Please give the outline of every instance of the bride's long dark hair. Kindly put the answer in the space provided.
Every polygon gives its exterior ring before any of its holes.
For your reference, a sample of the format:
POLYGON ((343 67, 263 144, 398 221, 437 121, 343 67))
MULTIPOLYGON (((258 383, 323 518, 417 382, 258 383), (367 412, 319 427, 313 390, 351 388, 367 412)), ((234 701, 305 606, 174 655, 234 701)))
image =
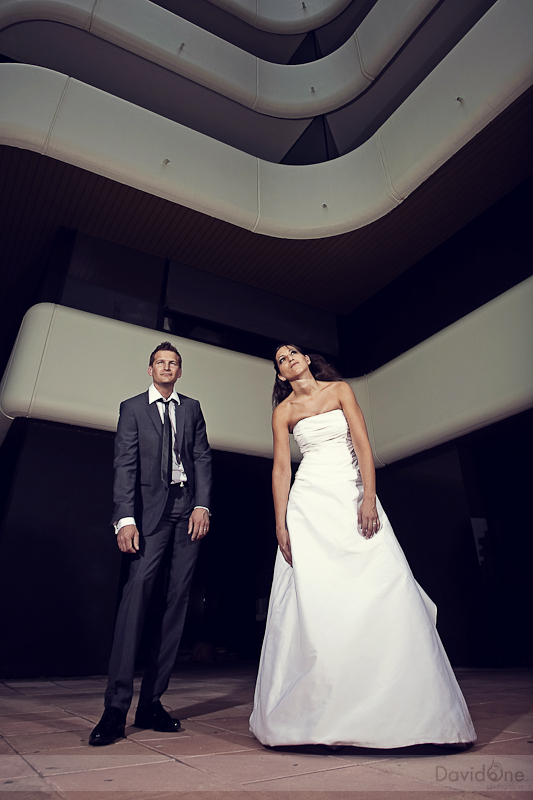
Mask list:
POLYGON ((306 354, 301 348, 296 345, 287 343, 282 343, 277 346, 273 355, 273 362, 276 372, 276 377, 272 394, 272 405, 273 409, 287 397, 291 394, 292 390, 291 386, 289 382, 280 380, 279 373, 279 365, 276 358, 277 353, 281 347, 292 348, 303 355, 308 355, 311 362, 309 366, 311 373, 316 380, 325 381, 343 381, 342 377, 335 367, 330 364, 324 357, 318 354, 306 354))

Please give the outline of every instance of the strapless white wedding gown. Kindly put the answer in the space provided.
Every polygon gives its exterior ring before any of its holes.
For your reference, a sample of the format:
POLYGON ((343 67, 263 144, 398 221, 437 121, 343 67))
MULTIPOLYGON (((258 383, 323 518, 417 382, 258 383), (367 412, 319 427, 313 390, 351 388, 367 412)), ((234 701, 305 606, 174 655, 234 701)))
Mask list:
POLYGON ((294 435, 304 456, 290 493, 287 516, 294 565, 291 569, 278 550, 250 729, 264 745, 343 744, 379 748, 401 747, 421 743, 466 743, 477 739, 468 710, 436 629, 436 607, 415 580, 379 501, 380 530, 370 541, 363 538, 357 528, 357 513, 363 487, 346 419, 341 409, 303 419, 295 426, 294 435))

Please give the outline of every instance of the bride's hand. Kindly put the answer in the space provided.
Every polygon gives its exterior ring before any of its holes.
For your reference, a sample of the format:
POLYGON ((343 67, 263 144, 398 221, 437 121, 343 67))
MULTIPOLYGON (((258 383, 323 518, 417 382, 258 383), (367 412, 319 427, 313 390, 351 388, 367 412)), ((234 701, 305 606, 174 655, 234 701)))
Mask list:
POLYGON ((284 530, 277 532, 278 545, 283 556, 287 563, 292 567, 292 557, 290 541, 288 530, 285 528, 284 530))
POLYGON ((366 539, 372 538, 374 534, 378 532, 380 528, 380 523, 377 511, 375 499, 373 500, 363 498, 358 515, 358 523, 362 536, 366 539))

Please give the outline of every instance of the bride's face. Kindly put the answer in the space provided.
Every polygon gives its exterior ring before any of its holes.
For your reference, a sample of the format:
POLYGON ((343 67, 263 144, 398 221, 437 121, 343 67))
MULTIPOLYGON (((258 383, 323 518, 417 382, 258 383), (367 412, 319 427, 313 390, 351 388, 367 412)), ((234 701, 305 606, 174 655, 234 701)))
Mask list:
POLYGON ((303 354, 295 347, 290 346, 283 346, 276 352, 276 360, 280 376, 286 380, 290 380, 295 378, 308 369, 310 361, 309 357, 303 354))

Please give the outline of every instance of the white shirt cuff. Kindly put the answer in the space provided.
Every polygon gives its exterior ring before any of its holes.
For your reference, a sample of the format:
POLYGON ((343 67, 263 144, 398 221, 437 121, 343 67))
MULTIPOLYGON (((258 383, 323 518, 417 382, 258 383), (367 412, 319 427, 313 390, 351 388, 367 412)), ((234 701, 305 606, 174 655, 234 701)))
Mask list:
POLYGON ((121 518, 118 522, 113 523, 116 536, 121 528, 127 525, 136 525, 135 519, 132 517, 121 518))

